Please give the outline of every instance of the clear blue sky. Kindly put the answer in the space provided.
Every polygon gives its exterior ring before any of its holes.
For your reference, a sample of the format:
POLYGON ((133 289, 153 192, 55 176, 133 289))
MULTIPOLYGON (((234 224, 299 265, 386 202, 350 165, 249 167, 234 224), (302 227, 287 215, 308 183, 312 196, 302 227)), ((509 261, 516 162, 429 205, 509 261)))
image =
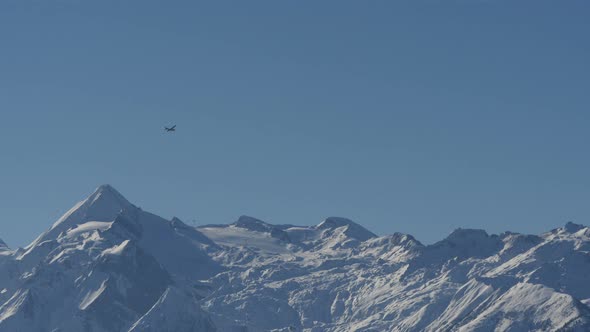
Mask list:
POLYGON ((25 245, 100 184, 110 183, 135 204, 160 215, 207 223, 230 223, 243 213, 274 223, 315 224, 330 215, 349 217, 377 233, 406 232, 427 243, 441 239, 455 228, 483 228, 492 233, 510 230, 536 234, 570 221, 590 223, 590 26, 588 1, 213 1, 35 1, 7 0, 0 3, 0 237, 13 247, 25 245), (178 124, 177 133, 163 134, 163 125, 178 124))

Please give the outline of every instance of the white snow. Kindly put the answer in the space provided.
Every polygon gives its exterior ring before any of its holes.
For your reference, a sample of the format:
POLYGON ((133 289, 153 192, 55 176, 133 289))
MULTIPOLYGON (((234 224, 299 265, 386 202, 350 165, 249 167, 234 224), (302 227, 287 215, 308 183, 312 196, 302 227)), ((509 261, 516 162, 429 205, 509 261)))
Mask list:
POLYGON ((129 240, 125 240, 120 244, 104 250, 103 253, 103 255, 121 255, 129 243, 129 240))
POLYGON ((98 289, 94 290, 90 290, 84 297, 82 301, 79 306, 79 309, 84 310, 86 310, 90 304, 91 304, 105 291, 106 287, 106 281, 103 281, 98 289))
POLYGON ((77 225, 76 227, 71 229, 67 230, 67 236, 72 237, 78 236, 82 233, 90 232, 92 231, 99 230, 103 231, 109 228, 112 224, 112 222, 92 221, 77 225))
POLYGON ((275 238, 273 238, 267 233, 255 232, 247 230, 248 229, 232 226, 226 227, 211 227, 199 228, 200 233, 201 232, 219 245, 240 248, 242 247, 259 249, 267 253, 282 254, 290 252, 285 243, 275 238))

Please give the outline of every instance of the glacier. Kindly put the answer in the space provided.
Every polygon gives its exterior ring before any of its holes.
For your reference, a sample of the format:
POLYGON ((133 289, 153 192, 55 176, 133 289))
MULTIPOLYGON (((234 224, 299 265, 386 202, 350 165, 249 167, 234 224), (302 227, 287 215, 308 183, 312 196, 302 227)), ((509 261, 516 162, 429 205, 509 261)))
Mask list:
POLYGON ((507 232, 497 235, 474 229, 458 229, 437 243, 426 246, 408 234, 377 235, 349 219, 331 216, 315 226, 273 224, 248 216, 241 216, 233 224, 212 224, 193 227, 176 218, 168 220, 145 211, 131 203, 112 186, 104 185, 76 205, 25 248, 11 249, 0 239, 0 332, 157 331, 308 331, 590 331, 590 228, 571 222, 542 234, 532 235, 507 232))

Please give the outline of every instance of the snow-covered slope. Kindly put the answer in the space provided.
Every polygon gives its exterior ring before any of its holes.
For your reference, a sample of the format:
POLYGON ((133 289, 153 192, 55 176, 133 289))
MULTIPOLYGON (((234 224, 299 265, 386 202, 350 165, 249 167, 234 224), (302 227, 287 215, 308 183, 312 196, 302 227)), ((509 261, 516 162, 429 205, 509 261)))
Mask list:
POLYGON ((171 285, 179 285, 188 289, 197 284, 197 279, 207 279, 224 270, 208 256, 207 250, 215 250, 218 246, 196 230, 185 225, 178 220, 168 221, 133 206, 110 186, 101 186, 87 199, 79 203, 25 249, 15 251, 10 262, 1 262, 0 281, 4 281, 0 296, 0 331, 121 331, 129 329, 135 322, 147 313, 171 285))
POLYGON ((590 331, 590 228, 571 223, 538 236, 509 233, 490 235, 482 230, 458 229, 434 245, 423 245, 410 235, 398 233, 380 237, 347 218, 331 217, 314 226, 275 225, 244 215, 232 224, 191 227, 176 218, 166 220, 144 211, 130 203, 112 187, 105 185, 76 205, 26 248, 11 250, 0 239, 0 331, 134 331, 488 331, 590 331))

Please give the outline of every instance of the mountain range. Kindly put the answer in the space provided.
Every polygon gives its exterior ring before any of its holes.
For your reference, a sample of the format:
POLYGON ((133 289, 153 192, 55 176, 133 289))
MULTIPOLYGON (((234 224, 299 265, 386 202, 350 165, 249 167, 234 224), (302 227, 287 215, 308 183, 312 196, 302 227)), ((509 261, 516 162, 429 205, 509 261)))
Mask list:
POLYGON ((572 222, 537 236, 507 232, 493 236, 482 230, 458 229, 436 244, 424 245, 408 234, 377 235, 347 218, 331 217, 314 226, 274 225, 249 216, 239 217, 234 223, 193 227, 176 218, 168 220, 145 211, 129 202, 110 185, 102 185, 86 199, 76 205, 25 248, 11 249, 0 239, 0 332, 19 332, 204 331, 290 331, 590 331, 590 228, 572 222))

